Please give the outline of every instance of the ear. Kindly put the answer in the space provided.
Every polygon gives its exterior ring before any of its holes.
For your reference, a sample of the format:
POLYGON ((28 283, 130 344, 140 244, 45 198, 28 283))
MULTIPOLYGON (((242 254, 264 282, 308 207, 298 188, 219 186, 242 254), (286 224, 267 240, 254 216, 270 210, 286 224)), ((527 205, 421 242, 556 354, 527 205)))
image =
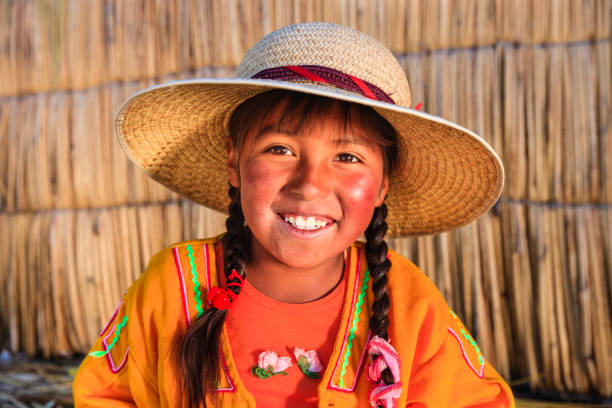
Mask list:
POLYGON ((240 179, 238 165, 238 160, 237 153, 231 142, 228 141, 226 147, 228 155, 228 180, 230 184, 234 187, 239 188, 240 186, 240 179))
POLYGON ((385 175, 378 194, 375 205, 376 207, 381 206, 385 198, 388 188, 388 177, 385 175))

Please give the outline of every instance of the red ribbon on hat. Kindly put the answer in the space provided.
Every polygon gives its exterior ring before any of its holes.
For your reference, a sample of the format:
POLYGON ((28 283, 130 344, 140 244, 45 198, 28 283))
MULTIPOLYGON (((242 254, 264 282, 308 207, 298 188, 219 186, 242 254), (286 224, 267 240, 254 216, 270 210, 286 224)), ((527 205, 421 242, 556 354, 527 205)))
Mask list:
POLYGON ((243 284, 244 280, 237 272, 234 268, 226 280, 228 281, 236 278, 240 281, 239 283, 231 282, 227 284, 225 288, 221 288, 217 286, 212 287, 207 294, 207 300, 209 304, 216 308, 220 310, 225 310, 229 308, 237 296, 234 292, 226 288, 231 286, 237 286, 241 288, 243 284))
POLYGON ((373 84, 362 79, 332 68, 318 65, 290 65, 265 69, 256 73, 252 78, 288 81, 295 81, 303 78, 313 82, 322 83, 360 94, 368 98, 394 104, 395 103, 389 95, 373 84))

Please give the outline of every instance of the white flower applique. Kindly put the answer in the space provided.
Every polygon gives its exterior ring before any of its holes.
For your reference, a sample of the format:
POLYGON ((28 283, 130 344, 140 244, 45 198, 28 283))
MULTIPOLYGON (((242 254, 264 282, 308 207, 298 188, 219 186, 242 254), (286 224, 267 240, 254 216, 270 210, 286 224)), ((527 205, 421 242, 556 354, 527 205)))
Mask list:
POLYGON ((289 375, 285 370, 292 366, 291 359, 288 357, 279 357, 274 351, 265 351, 259 354, 257 365, 251 369, 251 373, 259 378, 264 379, 280 374, 285 375, 289 375))
POLYGON ((316 351, 312 350, 306 351, 303 349, 296 347, 294 350, 294 355, 296 359, 298 365, 302 372, 308 377, 314 379, 319 379, 320 377, 319 373, 323 370, 322 365, 316 351))

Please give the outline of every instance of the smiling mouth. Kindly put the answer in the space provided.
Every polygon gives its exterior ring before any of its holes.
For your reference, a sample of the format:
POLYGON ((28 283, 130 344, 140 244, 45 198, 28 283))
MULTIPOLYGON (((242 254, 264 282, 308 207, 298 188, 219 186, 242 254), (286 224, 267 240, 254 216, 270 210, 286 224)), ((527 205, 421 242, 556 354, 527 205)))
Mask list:
POLYGON ((286 214, 288 215, 278 214, 286 223, 299 230, 309 231, 313 231, 325 228, 326 227, 335 222, 334 220, 316 217, 314 216, 306 216, 292 215, 286 214))

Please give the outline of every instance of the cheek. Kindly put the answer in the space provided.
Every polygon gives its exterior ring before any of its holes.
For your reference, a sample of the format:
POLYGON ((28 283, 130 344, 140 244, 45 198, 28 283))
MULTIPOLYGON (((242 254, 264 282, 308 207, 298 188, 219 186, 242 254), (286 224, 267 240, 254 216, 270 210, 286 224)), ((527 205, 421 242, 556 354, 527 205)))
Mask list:
POLYGON ((342 181, 344 182, 340 185, 343 191, 343 196, 349 200, 356 206, 360 205, 366 207, 371 206, 373 207, 376 201, 381 184, 381 180, 378 178, 371 175, 359 175, 350 177, 342 181))
POLYGON ((370 176, 368 177, 356 177, 343 183, 342 204, 345 217, 350 223, 356 234, 355 239, 367 228, 371 220, 378 195, 380 187, 381 180, 375 177, 370 176))
POLYGON ((241 181, 241 190, 244 213, 263 212, 263 205, 270 203, 276 195, 278 190, 278 185, 281 178, 278 171, 274 171, 272 167, 253 159, 247 165, 246 162, 240 173, 241 181), (245 208, 245 206, 252 207, 254 208, 245 208))

